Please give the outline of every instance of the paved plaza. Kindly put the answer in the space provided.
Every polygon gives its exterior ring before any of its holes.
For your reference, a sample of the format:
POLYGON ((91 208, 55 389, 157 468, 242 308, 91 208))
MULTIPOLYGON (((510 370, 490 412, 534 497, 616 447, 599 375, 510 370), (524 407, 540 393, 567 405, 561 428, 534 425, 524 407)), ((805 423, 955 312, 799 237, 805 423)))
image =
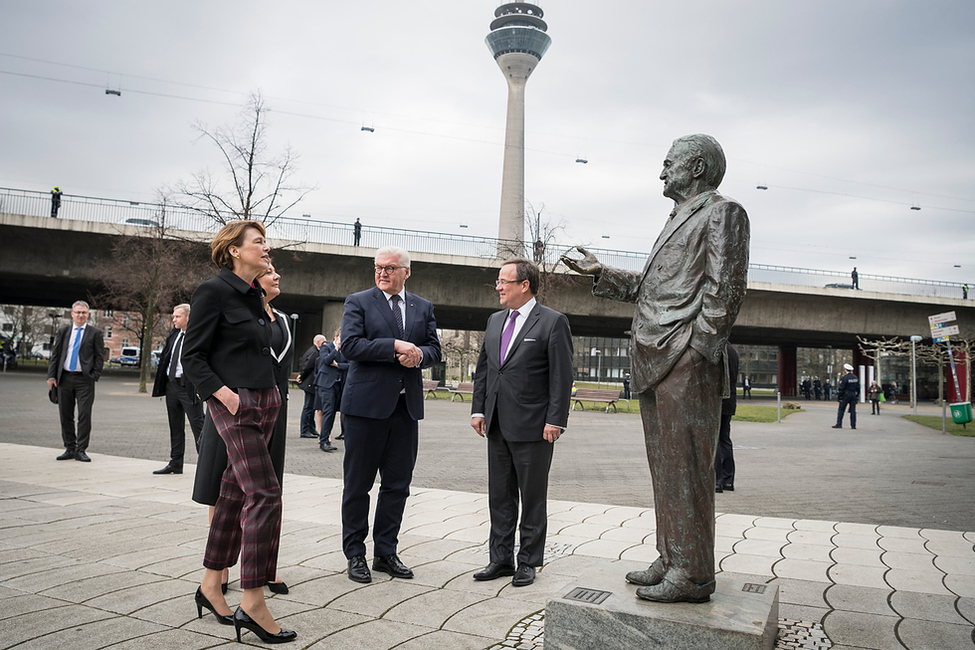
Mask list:
MULTIPOLYGON (((428 399, 416 476, 401 535, 400 556, 417 573, 413 581, 392 580, 380 573, 369 586, 348 581, 340 545, 341 441, 335 454, 320 453, 315 442, 296 438, 302 393, 293 394, 279 575, 292 587, 289 596, 271 596, 270 608, 283 626, 298 630, 300 648, 542 648, 545 602, 575 578, 595 568, 620 575, 653 559, 654 517, 639 416, 591 411, 573 413, 568 433, 558 443, 552 471, 549 534, 545 563, 532 586, 516 589, 503 580, 478 584, 470 575, 488 562, 485 443, 468 427, 469 404, 428 399)), ((717 495, 716 556, 721 573, 780 588, 780 647, 863 649, 972 648, 975 625, 975 439, 947 436, 903 420, 907 406, 889 407, 878 417, 861 407, 858 430, 832 430, 836 403, 800 402, 806 411, 773 424, 735 423, 737 490, 717 495)), ((208 614, 198 621, 192 595, 202 574, 201 559, 206 537, 206 510, 190 501, 193 466, 182 476, 152 476, 167 460, 168 432, 163 401, 138 394, 132 376, 106 376, 97 386, 90 463, 55 462, 60 447, 56 409, 47 402, 42 373, 26 371, 0 374, 0 648, 216 648, 234 642, 233 629, 217 625, 208 614)), ((233 569, 228 602, 235 606, 241 596, 233 569)), ((256 636, 245 632, 242 640, 257 644, 256 636)))

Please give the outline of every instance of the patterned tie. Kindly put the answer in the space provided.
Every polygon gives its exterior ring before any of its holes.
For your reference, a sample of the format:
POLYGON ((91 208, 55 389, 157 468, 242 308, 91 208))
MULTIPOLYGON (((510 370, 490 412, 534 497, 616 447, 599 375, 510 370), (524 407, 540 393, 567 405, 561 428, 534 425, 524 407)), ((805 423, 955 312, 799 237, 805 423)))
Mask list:
POLYGON ((168 377, 171 379, 176 379, 177 375, 176 374, 177 369, 180 359, 183 337, 183 333, 181 331, 177 336, 177 340, 174 346, 168 377))
POLYGON ((500 362, 503 364, 506 358, 507 351, 513 337, 516 320, 520 312, 513 310, 511 313, 508 325, 502 334, 500 352, 500 362))
POLYGON ((78 372, 78 360, 80 343, 82 336, 82 328, 76 326, 75 331, 75 340, 72 349, 70 358, 69 367, 71 372, 78 372))
POLYGON ((401 339, 405 338, 405 333, 403 319, 399 304, 401 302, 401 298, 398 294, 391 296, 390 301, 395 321, 398 329, 399 335, 401 339))

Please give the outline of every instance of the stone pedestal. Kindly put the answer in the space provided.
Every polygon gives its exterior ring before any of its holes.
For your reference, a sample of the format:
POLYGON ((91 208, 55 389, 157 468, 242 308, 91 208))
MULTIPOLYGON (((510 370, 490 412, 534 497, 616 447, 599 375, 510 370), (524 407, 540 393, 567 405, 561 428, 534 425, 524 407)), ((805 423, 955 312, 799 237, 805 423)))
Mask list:
POLYGON ((634 648, 680 650, 772 650, 776 644, 778 616, 778 587, 747 582, 718 573, 715 592, 708 603, 656 603, 640 600, 635 596, 636 586, 625 583, 624 576, 627 571, 647 568, 641 564, 614 563, 611 567, 590 571, 566 586, 559 597, 548 601, 545 620, 545 650, 630 650, 634 648))

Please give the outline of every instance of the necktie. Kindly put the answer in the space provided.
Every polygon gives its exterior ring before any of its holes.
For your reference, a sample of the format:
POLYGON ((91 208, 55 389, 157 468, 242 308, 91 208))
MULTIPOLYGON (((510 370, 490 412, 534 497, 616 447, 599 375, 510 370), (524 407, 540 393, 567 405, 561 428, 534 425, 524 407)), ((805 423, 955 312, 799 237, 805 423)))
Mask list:
POLYGON ((175 379, 177 377, 176 373, 180 358, 183 338, 183 334, 181 331, 177 336, 176 342, 174 345, 168 377, 171 379, 175 379))
POLYGON ((503 364, 506 358, 506 355, 514 333, 515 325, 519 312, 514 310, 511 313, 508 325, 502 334, 500 352, 500 362, 503 364))
POLYGON ((70 358, 69 367, 71 372, 78 372, 78 360, 80 343, 82 336, 82 328, 78 327, 75 330, 75 340, 72 349, 70 358))
POLYGON ((403 318, 399 305, 401 298, 398 294, 391 296, 390 301, 395 321, 398 329, 399 335, 401 339, 405 337, 403 318))

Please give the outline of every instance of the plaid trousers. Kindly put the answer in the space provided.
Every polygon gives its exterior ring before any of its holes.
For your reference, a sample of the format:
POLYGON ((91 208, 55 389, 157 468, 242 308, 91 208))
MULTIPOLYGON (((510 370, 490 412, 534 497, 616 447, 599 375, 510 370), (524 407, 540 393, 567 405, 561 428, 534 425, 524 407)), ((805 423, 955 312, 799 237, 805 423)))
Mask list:
POLYGON ((281 404, 281 398, 278 388, 265 389, 238 389, 240 405, 236 414, 230 414, 222 402, 215 398, 209 399, 209 409, 218 433, 227 447, 228 465, 223 477, 211 524, 203 563, 206 568, 220 570, 234 565, 239 554, 241 558, 241 573, 240 584, 242 589, 260 588, 275 578, 282 511, 281 490, 267 448, 281 404))

